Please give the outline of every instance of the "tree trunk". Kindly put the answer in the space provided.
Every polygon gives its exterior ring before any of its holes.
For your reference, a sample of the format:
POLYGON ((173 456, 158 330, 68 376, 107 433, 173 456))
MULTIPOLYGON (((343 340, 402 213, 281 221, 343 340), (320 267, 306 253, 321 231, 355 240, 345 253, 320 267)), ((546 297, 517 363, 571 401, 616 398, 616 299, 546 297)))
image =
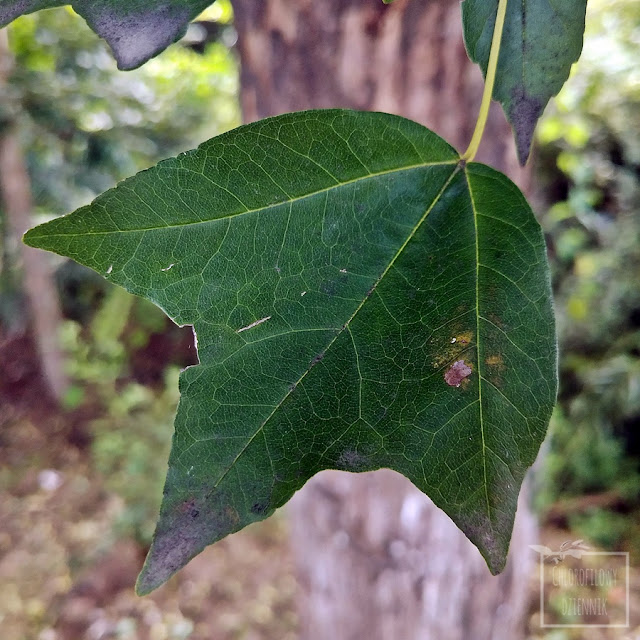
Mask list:
POLYGON ((499 577, 491 576, 482 557, 451 520, 405 478, 388 469, 357 475, 328 470, 313 478, 291 502, 292 540, 301 585, 300 602, 302 637, 306 640, 427 640, 518 640, 524 637, 533 555, 527 546, 535 541, 537 525, 522 492, 507 568, 499 577))
MULTIPOLYGON (((313 478, 291 503, 292 537, 302 586, 301 613, 303 636, 306 640, 325 639, 409 640, 420 638, 492 640, 523 638, 532 558, 527 546, 536 534, 536 525, 525 498, 521 499, 507 569, 500 577, 492 577, 479 553, 447 517, 405 479, 387 470, 358 475, 327 471, 313 478)), ((241 64, 241 101, 246 122, 288 111, 326 107, 343 107, 391 112, 422 122, 462 151, 471 138, 483 87, 481 72, 468 61, 462 38, 459 0, 399 0, 388 6, 379 0, 233 0, 241 64)), ((526 190, 529 172, 519 169, 510 131, 498 106, 493 106, 478 159, 504 171, 526 190)))
MULTIPOLYGON (((46 255, 41 251, 30 248, 21 242, 22 235, 32 226, 31 217, 32 206, 30 180, 16 127, 10 122, 0 122, 0 203, 5 213, 10 233, 18 244, 23 274, 23 286, 29 306, 31 327, 33 332, 43 375, 50 394, 56 402, 61 400, 68 386, 68 382, 63 370, 63 358, 58 343, 58 329, 61 318, 58 296, 46 255)), ((0 92, 7 87, 13 61, 8 46, 6 30, 0 30, 0 92)))

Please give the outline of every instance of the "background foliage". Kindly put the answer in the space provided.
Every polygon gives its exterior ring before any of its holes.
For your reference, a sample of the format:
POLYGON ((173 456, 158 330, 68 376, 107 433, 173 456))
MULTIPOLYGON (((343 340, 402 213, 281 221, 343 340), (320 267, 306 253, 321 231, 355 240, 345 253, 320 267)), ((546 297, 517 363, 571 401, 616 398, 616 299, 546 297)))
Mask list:
MULTIPOLYGON (((118 181, 167 157, 194 146, 203 139, 220 133, 239 124, 239 111, 237 103, 237 63, 225 42, 234 36, 225 28, 231 17, 229 2, 218 2, 204 16, 209 24, 215 25, 218 38, 203 48, 207 37, 204 27, 194 27, 185 46, 176 45, 140 69, 126 73, 119 72, 106 44, 87 28, 84 21, 67 8, 40 12, 22 17, 9 27, 10 46, 16 62, 8 93, 0 103, 0 122, 17 119, 32 181, 37 222, 68 212, 72 208, 86 203, 118 181)), ((10 264, 14 261, 15 246, 4 241, 0 264, 8 263, 3 270, 0 315, 8 325, 19 322, 18 285, 11 275, 10 264)), ((63 281, 67 274, 76 279, 80 272, 74 265, 58 274, 63 281)), ((91 274, 80 278, 100 288, 104 285, 91 274)), ((7 233, 0 216, 0 232, 7 233)), ((66 304, 76 304, 82 301, 66 300, 66 304)))
POLYGON ((640 110, 640 87, 637 63, 640 38, 640 11, 636 2, 592 2, 583 55, 566 87, 548 111, 539 133, 539 186, 545 203, 542 223, 551 241, 551 252, 561 354, 560 391, 545 463, 539 503, 546 509, 559 499, 565 502, 567 522, 579 533, 610 549, 628 544, 637 556, 640 549, 636 522, 640 491, 640 110), (595 497, 590 501, 576 503, 568 499, 587 494, 595 497))

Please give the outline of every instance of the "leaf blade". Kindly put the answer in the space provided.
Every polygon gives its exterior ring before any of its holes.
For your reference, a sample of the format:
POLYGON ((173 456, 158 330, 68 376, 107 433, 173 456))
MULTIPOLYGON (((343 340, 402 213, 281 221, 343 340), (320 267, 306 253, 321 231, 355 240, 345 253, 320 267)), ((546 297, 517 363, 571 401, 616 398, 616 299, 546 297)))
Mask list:
POLYGON ((522 196, 507 179, 480 165, 462 166, 455 151, 420 125, 388 115, 330 111, 293 114, 245 126, 123 183, 85 209, 29 232, 27 243, 68 254, 163 307, 177 322, 194 324, 201 363, 181 373, 181 397, 163 504, 154 542, 138 584, 140 593, 150 592, 209 543, 273 512, 322 467, 361 471, 389 466, 405 474, 456 521, 482 552, 494 572, 504 564, 519 485, 541 442, 556 391, 538 379, 555 379, 555 351, 548 279, 541 232, 522 196), (533 325, 537 350, 548 354, 539 365, 524 358, 532 338, 517 314, 512 328, 505 317, 491 319, 496 300, 523 308, 542 306, 541 316, 533 325), (507 213, 521 218, 522 231, 502 219, 508 214, 495 212, 497 197, 507 203, 507 213), (514 421, 517 438, 494 423, 501 414, 514 421), (541 401, 533 403, 523 387, 522 370, 541 401), (509 281, 480 266, 481 258, 501 272, 509 266, 509 281), (479 293, 486 297, 486 322, 479 317, 479 293), (486 377, 499 391, 480 391, 486 377), (493 352, 475 338, 482 332, 493 352), (492 417, 486 432, 481 411, 492 417), (482 218, 478 211, 497 216, 498 221, 482 218), (497 235, 487 230, 500 222, 497 235))

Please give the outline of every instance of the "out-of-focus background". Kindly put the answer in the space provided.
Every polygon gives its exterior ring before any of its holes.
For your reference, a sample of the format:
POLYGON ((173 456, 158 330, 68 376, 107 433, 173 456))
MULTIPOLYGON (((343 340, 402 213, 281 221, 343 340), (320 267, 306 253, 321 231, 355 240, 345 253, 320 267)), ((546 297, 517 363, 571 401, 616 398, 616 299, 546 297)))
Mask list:
MULTIPOLYGON (((0 637, 4 640, 243 638, 285 639, 299 637, 296 598, 299 588, 288 542, 286 512, 216 544, 153 595, 140 600, 132 587, 151 537, 162 490, 176 404, 178 370, 196 361, 190 330, 176 328, 151 304, 133 297, 75 263, 22 249, 18 234, 27 227, 75 209, 125 177, 239 124, 239 66, 230 1, 217 0, 179 42, 135 72, 120 73, 106 47, 69 8, 57 9, 22 17, 7 28, 0 43, 0 172, 11 181, 0 204, 0 637), (39 355, 54 338, 60 354, 39 355)), ((548 241, 560 339, 560 393, 549 436, 533 478, 534 503, 545 544, 581 539, 594 549, 631 553, 631 629, 621 631, 545 630, 537 625, 538 585, 532 574, 527 638, 626 638, 640 627, 640 3, 629 0, 590 0, 585 51, 563 91, 548 108, 538 129, 532 195, 548 241)))

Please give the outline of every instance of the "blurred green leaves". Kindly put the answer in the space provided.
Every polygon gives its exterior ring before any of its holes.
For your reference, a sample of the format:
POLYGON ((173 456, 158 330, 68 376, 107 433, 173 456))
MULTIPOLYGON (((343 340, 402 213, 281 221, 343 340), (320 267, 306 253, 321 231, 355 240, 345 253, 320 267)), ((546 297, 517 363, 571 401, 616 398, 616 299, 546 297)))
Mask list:
POLYGON ((105 416, 91 420, 92 441, 91 450, 94 468, 104 476, 106 488, 120 497, 123 504, 115 525, 116 535, 133 537, 144 545, 150 545, 160 503, 161 490, 165 476, 165 466, 158 461, 166 459, 171 447, 171 424, 178 400, 178 368, 170 367, 165 370, 165 383, 160 390, 131 382, 111 396, 107 406, 108 412, 105 416))
POLYGON ((637 64, 640 35, 640 5, 634 2, 593 0, 589 4, 585 46, 581 62, 540 125, 539 178, 542 193, 553 203, 541 221, 552 242, 552 266, 561 354, 559 409, 554 413, 539 502, 544 506, 586 494, 616 495, 627 512, 625 527, 620 514, 591 510, 571 518, 577 534, 619 550, 623 542, 638 551, 640 544, 636 526, 640 491, 640 326, 640 152, 640 95, 637 64))
POLYGON ((36 189, 34 195, 38 210, 44 213, 59 213, 83 204, 121 179, 167 156, 193 146, 204 137, 215 135, 238 124, 237 66, 229 50, 221 42, 210 43, 203 56, 181 46, 175 46, 143 68, 126 74, 119 73, 104 43, 91 34, 80 18, 68 10, 54 10, 21 17, 9 26, 10 46, 16 60, 14 73, 10 80, 11 114, 19 126, 24 149, 28 150, 29 170, 36 189))
POLYGON ((67 371, 72 382, 66 400, 66 410, 79 409, 92 418, 84 426, 91 441, 91 457, 94 468, 104 476, 106 488, 120 498, 114 534, 131 537, 146 545, 150 543, 159 504, 161 489, 165 473, 164 465, 158 464, 158 459, 165 459, 170 449, 172 420, 178 400, 178 369, 170 366, 163 373, 163 381, 159 389, 137 383, 131 379, 130 360, 136 342, 138 347, 145 346, 151 332, 162 330, 165 320, 163 314, 146 300, 134 297, 121 288, 107 285, 107 292, 98 309, 86 328, 73 321, 65 321, 61 328, 62 345, 67 355, 67 371))
MULTIPOLYGON (((17 61, 6 92, 0 99, 0 117, 14 122, 27 155, 34 193, 35 215, 45 219, 86 203, 122 178, 238 124, 238 68, 232 52, 220 41, 209 42, 201 55, 179 43, 142 68, 125 74, 119 71, 106 45, 69 9, 57 9, 24 16, 7 27, 11 52, 17 61)), ((138 375, 141 363, 135 361, 153 332, 166 331, 166 320, 160 310, 103 281, 97 285, 89 270, 69 262, 58 269, 57 278, 66 314, 82 323, 66 321, 61 326, 63 346, 67 356, 67 371, 73 383, 66 400, 65 423, 84 444, 90 440, 94 466, 105 475, 108 488, 120 496, 118 533, 133 534, 145 544, 150 542, 165 474, 165 460, 168 453, 177 398, 177 370, 167 370, 165 386, 146 386, 150 378, 161 378, 161 373, 149 372, 147 378, 138 375)), ((13 243, 3 237, 0 268, 0 323, 3 331, 24 331, 25 310, 14 301, 13 286, 13 243)), ((230 21, 230 5, 227 1, 215 3, 203 17, 224 24, 230 21)), ((176 344, 174 334, 162 344, 176 344)), ((166 361, 161 358, 151 364, 160 367, 166 361)), ((0 231, 4 221, 0 208, 0 231)))

